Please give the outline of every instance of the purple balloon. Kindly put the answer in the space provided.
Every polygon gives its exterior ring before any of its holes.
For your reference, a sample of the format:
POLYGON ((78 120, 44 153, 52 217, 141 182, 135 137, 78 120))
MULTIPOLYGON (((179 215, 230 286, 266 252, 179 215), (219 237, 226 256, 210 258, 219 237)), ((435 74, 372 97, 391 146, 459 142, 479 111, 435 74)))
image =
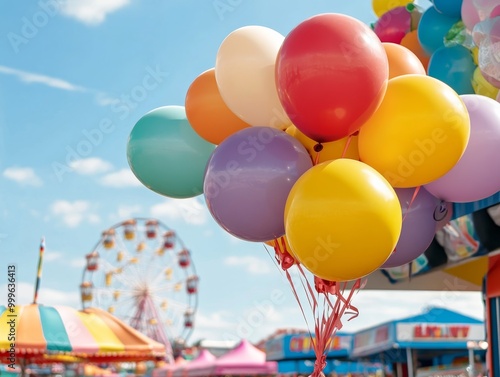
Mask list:
POLYGON ((217 223, 228 232, 237 237, 248 241, 265 242, 285 235, 284 218, 284 210, 288 195, 296 180, 312 166, 311 158, 304 146, 297 140, 283 131, 268 127, 249 127, 238 132, 225 139, 214 151, 206 167, 204 182, 204 193, 209 211, 217 223))
POLYGON ((404 265, 412 261, 425 252, 433 240, 436 230, 436 222, 442 219, 436 217, 444 214, 440 210, 441 205, 439 200, 421 187, 414 198, 416 188, 395 189, 402 208, 403 218, 403 222, 400 237, 394 251, 381 268, 390 268, 404 265))
POLYGON ((477 201, 493 195, 500 190, 500 103, 488 97, 474 94, 460 95, 469 113, 471 129, 469 142, 463 155, 453 168, 443 176, 424 186, 428 191, 436 197, 446 201, 459 203, 477 201))

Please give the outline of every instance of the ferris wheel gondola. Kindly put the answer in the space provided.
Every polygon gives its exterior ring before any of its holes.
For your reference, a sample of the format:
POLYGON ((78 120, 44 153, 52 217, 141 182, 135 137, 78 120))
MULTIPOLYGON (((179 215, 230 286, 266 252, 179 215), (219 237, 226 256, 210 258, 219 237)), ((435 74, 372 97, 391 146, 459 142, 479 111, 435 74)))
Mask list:
POLYGON ((174 348, 174 353, 185 344, 193 330, 197 304, 199 279, 190 253, 176 233, 156 219, 133 218, 122 222, 102 232, 101 237, 90 253, 86 255, 86 262, 80 287, 82 307, 99 307, 126 321, 133 327, 153 339, 166 345, 168 350, 174 348))

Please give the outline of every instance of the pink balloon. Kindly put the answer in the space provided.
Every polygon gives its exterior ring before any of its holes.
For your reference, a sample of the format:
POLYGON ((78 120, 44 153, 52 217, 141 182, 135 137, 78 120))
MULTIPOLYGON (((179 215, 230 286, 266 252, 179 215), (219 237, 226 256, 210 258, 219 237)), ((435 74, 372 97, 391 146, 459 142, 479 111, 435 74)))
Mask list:
POLYGON ((376 23, 374 29, 375 34, 377 35, 382 42, 389 42, 399 44, 403 38, 411 29, 411 13, 403 5, 392 9, 382 15, 376 23))
POLYGON ((381 268, 390 268, 404 265, 415 259, 424 252, 428 248, 434 237, 436 230, 436 222, 435 218, 436 214, 440 215, 439 207, 440 201, 420 186, 417 193, 416 188, 395 189, 402 208, 403 218, 402 230, 394 251, 381 268))
POLYGON ((464 24, 469 31, 472 31, 474 27, 480 20, 478 12, 474 5, 473 0, 463 0, 462 5, 461 12, 462 20, 464 24))
POLYGON ((477 201, 493 195, 500 190, 500 103, 485 96, 473 94, 460 95, 466 106, 470 117, 471 129, 470 138, 464 154, 455 166, 442 177, 424 186, 434 196, 445 201, 459 203, 477 201))
POLYGON ((484 20, 492 16, 491 15, 491 14, 495 9, 498 5, 498 0, 472 0, 472 2, 475 8, 478 13, 479 17, 480 20, 484 20))
POLYGON ((495 7, 492 11, 490 15, 490 19, 491 18, 499 17, 500 15, 500 5, 499 5, 495 7))

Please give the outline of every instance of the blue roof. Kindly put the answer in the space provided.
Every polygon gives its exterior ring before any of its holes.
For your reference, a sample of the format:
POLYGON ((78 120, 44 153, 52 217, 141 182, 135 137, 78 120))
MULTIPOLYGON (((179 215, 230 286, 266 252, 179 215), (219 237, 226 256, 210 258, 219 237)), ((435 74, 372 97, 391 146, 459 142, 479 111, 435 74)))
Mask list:
POLYGON ((500 203, 500 192, 498 192, 489 197, 475 202, 463 203, 453 203, 453 219, 472 213, 491 206, 500 203))
POLYGON ((431 307, 427 312, 417 315, 399 320, 393 321, 395 323, 417 323, 415 322, 424 323, 457 323, 478 324, 482 324, 483 321, 475 318, 464 315, 463 314, 440 307, 431 307))

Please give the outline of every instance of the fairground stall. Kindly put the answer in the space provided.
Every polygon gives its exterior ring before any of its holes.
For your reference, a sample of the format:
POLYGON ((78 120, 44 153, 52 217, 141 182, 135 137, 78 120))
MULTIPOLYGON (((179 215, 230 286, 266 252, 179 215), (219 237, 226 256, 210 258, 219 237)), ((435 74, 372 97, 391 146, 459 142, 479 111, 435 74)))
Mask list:
POLYGON ((444 308, 434 307, 422 314, 382 324, 356 333, 353 337, 353 346, 350 355, 354 360, 377 361, 391 368, 397 376, 411 376, 415 373, 419 376, 428 375, 431 370, 447 371, 450 376, 465 374, 469 375, 469 371, 473 371, 472 375, 477 376, 485 371, 485 350, 487 346, 484 322, 444 308))
MULTIPOLYGON (((278 374, 299 375, 310 375, 313 370, 316 357, 314 351, 311 337, 307 331, 295 330, 281 330, 266 339, 263 345, 266 351, 267 360, 278 361, 278 374)), ((326 355, 326 367, 324 370, 325 375, 332 374, 340 375, 355 374, 370 374, 380 370, 380 365, 372 363, 360 363, 348 361, 351 352, 353 336, 350 334, 338 333, 332 339, 326 355)))

